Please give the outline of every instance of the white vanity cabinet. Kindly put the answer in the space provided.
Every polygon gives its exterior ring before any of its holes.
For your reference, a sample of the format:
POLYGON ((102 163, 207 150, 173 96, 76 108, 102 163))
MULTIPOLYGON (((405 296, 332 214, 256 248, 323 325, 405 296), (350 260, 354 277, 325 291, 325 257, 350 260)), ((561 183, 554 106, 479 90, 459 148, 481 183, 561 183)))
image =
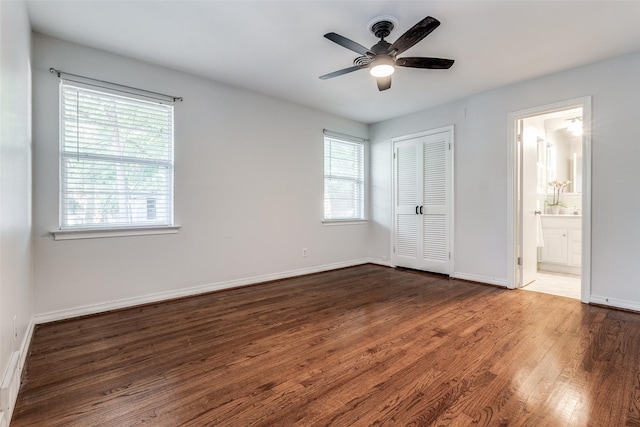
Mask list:
POLYGON ((541 220, 544 243, 543 247, 539 248, 538 265, 538 269, 542 270, 573 274, 580 274, 582 242, 581 235, 581 216, 569 215, 542 215, 541 220))

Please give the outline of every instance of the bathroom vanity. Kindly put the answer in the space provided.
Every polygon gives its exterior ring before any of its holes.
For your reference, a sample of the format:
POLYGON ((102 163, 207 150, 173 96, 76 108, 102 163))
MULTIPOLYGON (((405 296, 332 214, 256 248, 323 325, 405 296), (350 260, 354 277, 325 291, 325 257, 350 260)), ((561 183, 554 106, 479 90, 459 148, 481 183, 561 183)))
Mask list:
POLYGON ((579 215, 541 215, 541 221, 544 243, 543 247, 538 248, 538 269, 555 272, 571 274, 581 274, 582 238, 581 234, 582 228, 582 217, 579 215))

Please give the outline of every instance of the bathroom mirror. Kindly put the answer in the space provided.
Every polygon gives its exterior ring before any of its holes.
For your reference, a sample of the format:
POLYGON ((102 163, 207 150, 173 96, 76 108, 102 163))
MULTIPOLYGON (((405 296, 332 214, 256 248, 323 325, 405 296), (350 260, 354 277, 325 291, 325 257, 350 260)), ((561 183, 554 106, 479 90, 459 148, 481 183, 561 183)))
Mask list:
POLYGON ((569 180, 571 182, 564 191, 566 193, 582 193, 582 136, 573 133, 565 128, 561 128, 553 130, 546 129, 546 182, 555 180, 562 181, 569 180))

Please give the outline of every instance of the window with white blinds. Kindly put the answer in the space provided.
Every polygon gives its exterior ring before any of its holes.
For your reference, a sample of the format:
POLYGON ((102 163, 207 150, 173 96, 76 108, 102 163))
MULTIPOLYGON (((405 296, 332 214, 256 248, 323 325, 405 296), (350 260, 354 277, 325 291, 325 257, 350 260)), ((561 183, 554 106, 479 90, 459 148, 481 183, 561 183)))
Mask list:
POLYGON ((365 190, 364 173, 364 140, 342 138, 325 133, 324 142, 324 221, 365 220, 364 208, 364 194, 365 190))
POLYGON ((62 81, 60 88, 60 229, 89 229, 173 225, 173 105, 145 100, 87 88, 62 81))

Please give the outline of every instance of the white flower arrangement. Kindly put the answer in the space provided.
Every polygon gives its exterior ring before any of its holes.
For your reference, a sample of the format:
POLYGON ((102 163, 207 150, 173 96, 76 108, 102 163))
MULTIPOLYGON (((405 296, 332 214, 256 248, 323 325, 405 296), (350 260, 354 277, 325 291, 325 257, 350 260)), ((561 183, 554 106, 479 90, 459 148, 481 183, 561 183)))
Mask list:
POLYGON ((572 182, 568 180, 562 181, 555 180, 548 183, 548 187, 552 187, 553 193, 552 203, 548 203, 549 206, 561 206, 566 207, 559 202, 560 195, 563 191, 570 183, 572 182))

